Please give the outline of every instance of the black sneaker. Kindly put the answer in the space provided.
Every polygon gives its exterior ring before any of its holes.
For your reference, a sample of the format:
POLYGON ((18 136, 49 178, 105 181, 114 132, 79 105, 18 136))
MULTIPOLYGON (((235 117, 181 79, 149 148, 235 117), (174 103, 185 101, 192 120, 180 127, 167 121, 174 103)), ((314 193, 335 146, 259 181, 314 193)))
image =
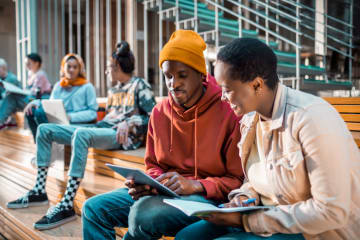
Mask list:
POLYGON ((34 228, 40 230, 45 230, 57 227, 71 221, 76 220, 76 217, 74 209, 68 209, 70 210, 63 209, 60 205, 56 205, 56 206, 51 207, 47 212, 45 216, 35 223, 34 224, 34 228))
POLYGON ((25 208, 34 206, 38 206, 47 205, 48 203, 48 198, 46 193, 42 194, 36 194, 36 192, 32 190, 30 190, 27 194, 20 198, 14 201, 8 202, 7 204, 7 208, 14 209, 25 208))

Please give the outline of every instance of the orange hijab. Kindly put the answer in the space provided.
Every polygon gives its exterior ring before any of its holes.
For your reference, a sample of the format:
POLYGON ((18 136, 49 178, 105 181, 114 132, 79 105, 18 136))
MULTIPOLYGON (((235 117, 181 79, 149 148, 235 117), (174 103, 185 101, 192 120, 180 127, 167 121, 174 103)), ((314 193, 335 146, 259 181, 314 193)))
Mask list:
POLYGON ((62 59, 60 73, 61 80, 60 81, 60 86, 63 87, 80 86, 87 83, 85 68, 84 63, 81 57, 78 55, 71 53, 69 54, 68 54, 62 59), (65 68, 64 70, 65 64, 70 57, 75 57, 78 62, 80 66, 80 70, 79 75, 75 80, 71 80, 65 77, 65 68))

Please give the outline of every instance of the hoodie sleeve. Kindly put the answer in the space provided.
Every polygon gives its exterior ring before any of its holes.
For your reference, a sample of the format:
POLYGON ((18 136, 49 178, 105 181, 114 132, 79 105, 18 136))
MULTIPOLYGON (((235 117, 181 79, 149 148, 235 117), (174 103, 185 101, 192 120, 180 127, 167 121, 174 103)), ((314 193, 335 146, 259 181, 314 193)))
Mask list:
POLYGON ((73 123, 81 123, 90 122, 96 119, 98 106, 96 99, 96 94, 93 85, 88 85, 85 92, 86 104, 86 109, 80 111, 72 112, 67 113, 70 117, 70 122, 73 123))
POLYGON ((145 159, 146 173, 149 175, 153 178, 155 178, 159 176, 165 172, 159 165, 156 159, 154 145, 153 126, 152 127, 153 118, 153 114, 152 114, 149 121, 148 128, 147 138, 146 147, 145 159))
POLYGON ((240 159, 238 150, 237 145, 240 139, 240 129, 239 124, 240 123, 236 122, 231 134, 226 140, 225 149, 224 147, 223 154, 225 163, 227 171, 222 177, 208 177, 204 179, 200 180, 206 191, 206 197, 210 199, 223 200, 227 199, 227 196, 231 190, 238 188, 241 186, 243 179, 243 172, 240 159))

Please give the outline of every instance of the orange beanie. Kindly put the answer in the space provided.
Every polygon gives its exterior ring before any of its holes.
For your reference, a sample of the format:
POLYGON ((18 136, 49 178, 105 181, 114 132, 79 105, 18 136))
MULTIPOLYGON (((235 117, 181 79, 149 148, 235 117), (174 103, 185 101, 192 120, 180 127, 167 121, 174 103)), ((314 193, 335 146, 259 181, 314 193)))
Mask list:
POLYGON ((160 52, 159 63, 160 68, 162 69, 162 63, 167 60, 174 61, 178 61, 183 63, 191 67, 201 73, 206 74, 206 69, 205 58, 203 52, 206 48, 206 45, 203 39, 195 32, 191 30, 178 30, 173 33, 168 41, 160 52))

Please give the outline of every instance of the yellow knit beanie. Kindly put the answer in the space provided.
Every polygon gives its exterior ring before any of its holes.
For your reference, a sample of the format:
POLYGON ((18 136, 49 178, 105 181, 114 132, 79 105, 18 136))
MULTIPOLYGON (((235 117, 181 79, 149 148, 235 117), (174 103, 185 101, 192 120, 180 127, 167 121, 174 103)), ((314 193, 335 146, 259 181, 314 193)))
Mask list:
POLYGON ((172 61, 178 61, 183 63, 191 67, 201 73, 206 74, 206 69, 205 58, 203 52, 206 48, 206 45, 203 39, 195 32, 191 30, 178 30, 173 33, 168 41, 160 52, 159 63, 160 68, 162 69, 162 63, 167 60, 172 61))

